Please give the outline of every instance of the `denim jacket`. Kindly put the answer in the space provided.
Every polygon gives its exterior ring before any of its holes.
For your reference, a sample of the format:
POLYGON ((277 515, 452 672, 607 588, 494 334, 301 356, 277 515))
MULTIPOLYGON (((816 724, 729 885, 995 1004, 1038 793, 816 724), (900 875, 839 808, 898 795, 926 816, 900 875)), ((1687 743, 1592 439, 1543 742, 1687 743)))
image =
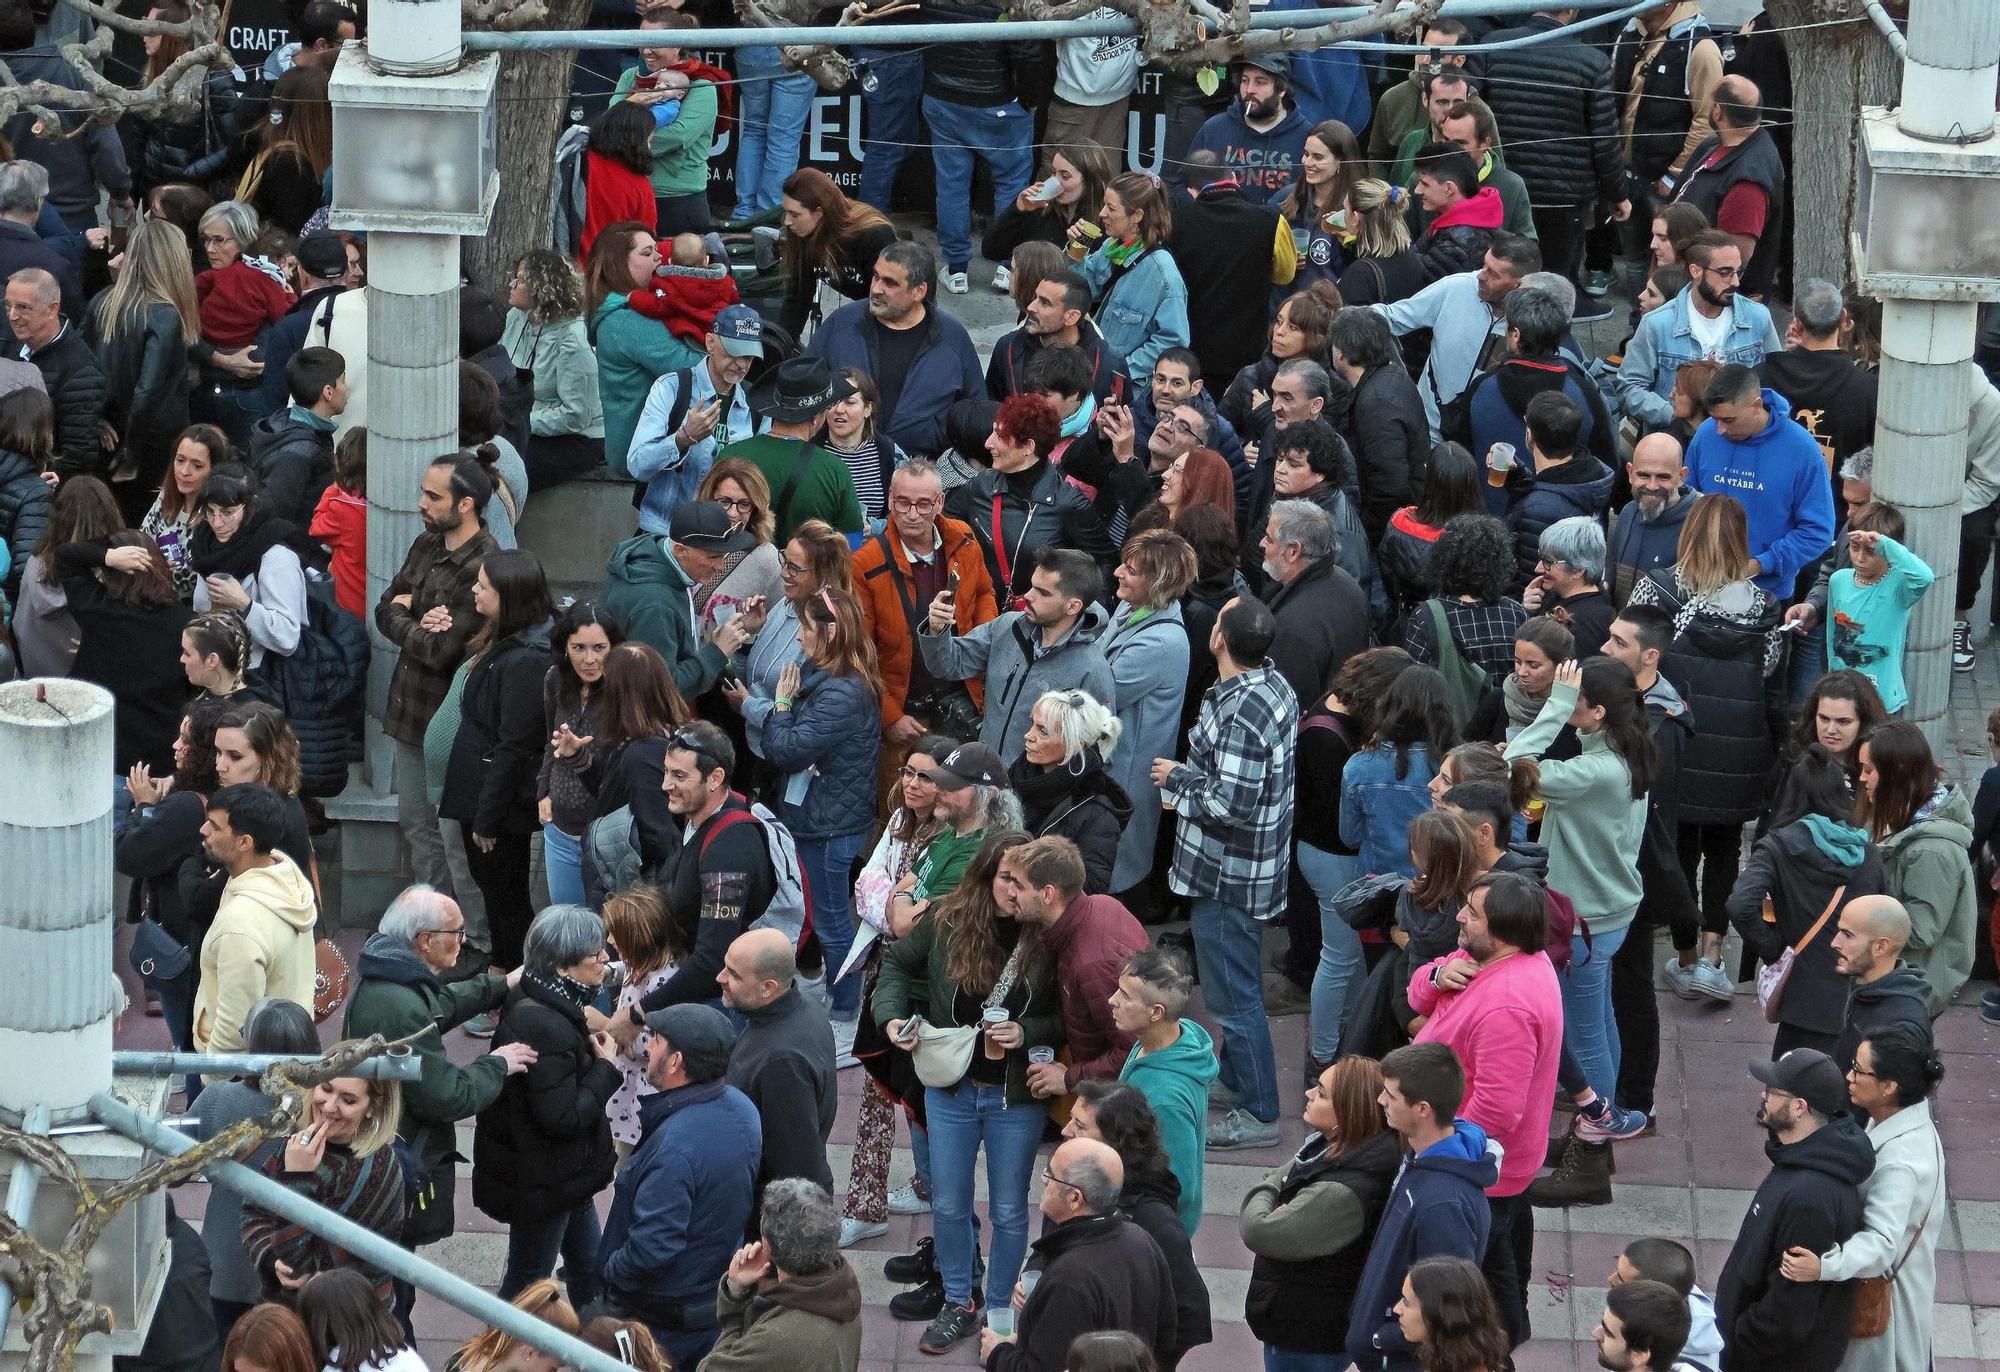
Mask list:
POLYGON ((1106 289, 1115 271, 1102 246, 1078 267, 1098 300, 1093 317, 1108 349, 1125 358, 1135 392, 1149 387, 1155 361, 1165 349, 1190 343, 1186 287, 1174 259, 1165 248, 1155 248, 1142 255, 1124 275, 1106 289))
POLYGON ((1422 743, 1403 745, 1407 765, 1403 776, 1397 777, 1397 745, 1384 743, 1351 756, 1342 772, 1340 806, 1340 834, 1342 841, 1358 850, 1358 872, 1367 875, 1398 873, 1412 878, 1416 875, 1409 851, 1408 830, 1418 815, 1431 807, 1428 786, 1437 769, 1422 743))
MULTIPOLYGON (((1681 365, 1704 355, 1689 326, 1690 292, 1695 288, 1689 285, 1671 302, 1647 315, 1631 339, 1617 371, 1616 384, 1622 412, 1650 428, 1663 428, 1673 421, 1672 394, 1675 375, 1681 365)), ((1720 362, 1754 366, 1768 353, 1779 352, 1783 346, 1765 306, 1739 293, 1730 306, 1729 326, 1722 343, 1720 362)))

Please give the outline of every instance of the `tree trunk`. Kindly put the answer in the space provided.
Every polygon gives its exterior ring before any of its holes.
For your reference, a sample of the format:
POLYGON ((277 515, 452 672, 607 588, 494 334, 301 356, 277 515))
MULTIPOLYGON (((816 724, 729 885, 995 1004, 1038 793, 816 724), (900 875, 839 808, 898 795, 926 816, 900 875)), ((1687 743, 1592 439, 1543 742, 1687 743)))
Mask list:
POLYGON ((1850 251, 1860 172, 1858 129, 1860 107, 1892 103, 1900 85, 1901 67, 1887 41, 1867 20, 1859 0, 1768 0, 1767 8, 1776 26, 1827 25, 1797 29, 1784 35, 1792 83, 1793 158, 1791 172, 1793 210, 1794 282, 1814 277, 1840 284, 1854 279, 1850 251), (1842 18, 1859 18, 1859 23, 1827 24, 1842 18))
MULTIPOLYGON (((463 240, 463 268, 470 279, 504 296, 508 274, 522 253, 549 245, 554 147, 569 112, 570 71, 575 49, 546 51, 509 51, 503 54, 498 87, 498 127, 500 191, 487 234, 463 240)), ((545 27, 552 29, 582 29, 590 11, 590 0, 553 0, 545 27)))

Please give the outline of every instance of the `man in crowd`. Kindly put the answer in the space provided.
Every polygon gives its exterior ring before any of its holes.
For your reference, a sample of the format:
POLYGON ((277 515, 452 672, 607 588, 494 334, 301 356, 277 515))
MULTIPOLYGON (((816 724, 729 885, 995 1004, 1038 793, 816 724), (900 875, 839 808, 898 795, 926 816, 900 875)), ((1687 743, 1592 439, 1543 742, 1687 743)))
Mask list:
POLYGON ((1848 902, 1839 913, 1832 941, 1836 973, 1852 980, 1844 1024, 1833 1063, 1844 1071, 1852 1066, 1860 1042, 1877 1029, 1899 1022, 1930 1032, 1934 996, 1930 982, 1921 969, 1901 959, 1911 935, 1910 915, 1900 901, 1885 895, 1868 895, 1848 902))
POLYGON ((1531 612, 1553 615, 1567 624, 1573 633, 1579 659, 1601 652, 1616 610, 1605 592, 1605 538, 1601 515, 1570 515, 1547 526, 1539 537, 1534 575, 1522 597, 1531 612))
MULTIPOLYGON (((474 585, 484 558, 499 547, 484 525, 482 513, 493 492, 492 478, 470 454, 456 454, 433 461, 425 470, 419 496, 419 515, 425 530, 413 542, 399 570, 375 608, 375 628, 399 653, 390 682, 382 729, 396 744, 393 764, 399 823, 416 879, 437 889, 454 889, 463 904, 477 889, 469 882, 454 888, 434 805, 429 801, 423 754, 423 738, 483 620, 473 605, 474 585)), ((476 917, 468 908, 466 946, 461 951, 461 972, 474 973, 484 967, 489 950, 482 903, 476 917)))
POLYGON ((1739 246, 1725 234, 1711 229, 1696 235, 1686 247, 1684 259, 1691 281, 1671 302, 1643 317, 1627 348, 1617 372, 1617 388, 1622 412, 1649 429, 1663 429, 1674 421, 1672 398, 1675 376, 1683 362, 1703 358, 1753 367, 1782 346, 1766 306, 1739 292, 1743 260, 1739 246))
POLYGON ((271 995, 311 1008, 314 999, 316 898, 311 883, 293 860, 275 847, 286 823, 284 799, 257 782, 224 786, 208 797, 201 837, 205 858, 229 875, 213 921, 201 945, 198 985, 193 1006, 194 1051, 206 1053, 242 1052, 244 1022, 253 1004, 271 995))
POLYGON ((1217 663, 1217 680, 1204 695, 1184 763, 1155 758, 1150 772, 1165 805, 1179 813, 1169 883, 1173 892, 1191 898, 1196 956, 1208 1009, 1222 1027, 1224 1046, 1219 1079, 1228 1111, 1209 1126, 1208 1145, 1222 1149, 1269 1146, 1279 1139, 1276 1066, 1261 989, 1261 921, 1282 912, 1291 833, 1298 698, 1270 656, 1278 622, 1262 601, 1236 596, 1219 613, 1207 644, 1217 663))
POLYGON ((253 427, 247 460, 263 482, 263 506, 294 529, 291 545, 304 558, 324 564, 326 550, 311 539, 308 530, 322 494, 332 481, 335 419, 345 408, 348 393, 345 359, 328 347, 308 347, 295 352, 284 368, 291 405, 258 421, 253 427))
POLYGON ((1497 191, 1503 208, 1502 228, 1507 232, 1532 239, 1535 233, 1529 194, 1520 177, 1503 164, 1498 147, 1498 127, 1490 107, 1476 97, 1451 105, 1437 127, 1440 140, 1454 145, 1472 157, 1477 167, 1480 183, 1497 191))
POLYGON ((1424 28, 1420 44, 1429 51, 1413 64, 1408 76, 1383 92, 1368 128, 1366 154, 1379 176, 1387 174, 1405 137, 1426 124, 1425 94, 1428 80, 1446 71, 1465 73, 1470 55, 1454 50, 1469 40, 1466 25, 1458 19, 1441 17, 1432 19, 1424 28))
POLYGON ((1714 1301, 1697 1283, 1694 1256, 1684 1245, 1666 1238, 1642 1237, 1627 1243, 1606 1280, 1609 1289, 1644 1280, 1665 1285, 1685 1302, 1691 1322, 1680 1354, 1684 1363, 1698 1372, 1720 1372, 1722 1341, 1716 1323, 1714 1301))
POLYGON ((1261 542, 1263 572, 1274 584, 1267 601, 1278 631, 1269 654, 1298 701, 1317 700, 1340 667, 1369 643, 1368 599, 1357 581, 1338 565, 1338 537, 1327 510, 1307 499, 1281 500, 1271 506, 1261 542))
POLYGON ((1081 1081, 1115 1079, 1130 1054, 1134 1036, 1117 1025, 1110 1006, 1126 957, 1150 944, 1145 930, 1121 903, 1110 896, 1084 894, 1084 863, 1076 844, 1066 837, 1045 836, 1010 850, 1001 859, 995 881, 996 898, 1003 913, 1040 930, 1040 947, 1050 960, 1058 984, 1070 1062, 1032 1063, 1027 1070, 1027 1087, 1039 1098, 1073 1094, 1081 1081))
POLYGON ((764 927, 739 935, 729 946, 717 977, 723 1005, 743 1018, 745 1026, 731 1054, 727 1080, 757 1107, 763 1135, 759 1187, 783 1178, 802 1178, 830 1189, 832 1178, 825 1151, 837 1104, 833 1035, 825 1008, 801 995, 796 985, 797 967, 793 946, 781 931, 764 927))
POLYGON ((290 312, 263 332, 258 342, 263 362, 261 402, 269 412, 284 408, 290 400, 286 369, 291 357, 309 344, 327 346, 328 329, 314 327, 317 312, 347 290, 348 257, 341 235, 327 230, 310 234, 300 240, 297 254, 302 293, 290 312))
POLYGON ((1044 1174, 1040 1208, 1048 1228, 1031 1246, 1041 1265, 1041 1278, 1019 1312, 1017 1333, 1004 1339, 988 1329, 981 1333, 981 1360, 987 1372, 1061 1372, 1070 1365, 1069 1349, 1079 1335, 1119 1329, 1136 1335, 1150 1348, 1176 1347, 1176 1309, 1171 1273, 1157 1243, 1143 1230, 1117 1213, 1125 1167, 1115 1149, 1095 1139, 1068 1139, 1056 1149, 1044 1174))
POLYGON ((1572 290, 1565 281, 1548 273, 1538 273, 1505 298, 1506 353, 1472 383, 1464 403, 1465 428, 1448 436, 1464 444, 1477 461, 1483 463, 1495 443, 1510 443, 1519 458, 1527 453, 1526 410, 1531 400, 1548 391, 1558 391, 1581 407, 1584 417, 1578 442, 1607 467, 1617 461, 1617 431, 1589 368, 1573 355, 1574 343, 1569 337, 1571 306, 1562 296, 1572 290))
POLYGON ((1142 1092, 1155 1113, 1168 1163, 1180 1185, 1178 1215, 1184 1229, 1192 1237, 1201 1218, 1204 1187, 1204 1128, 1209 1086, 1217 1077, 1217 1063, 1210 1035, 1197 1021, 1183 1017, 1194 983, 1180 954, 1149 946, 1132 953, 1122 965, 1110 1005, 1114 1026, 1136 1040, 1118 1076, 1142 1092))
POLYGON ((49 187, 49 172, 36 161, 16 160, 0 164, 0 279, 10 279, 15 272, 25 268, 39 268, 49 273, 59 282, 62 314, 71 319, 83 319, 84 301, 75 264, 47 245, 34 228, 41 216, 49 187))
POLYGON ((1432 331, 1431 351, 1418 386, 1433 439, 1441 437, 1440 411, 1498 357, 1505 341, 1504 298, 1520 286, 1523 277, 1540 269, 1543 261, 1536 242, 1503 233, 1489 243, 1480 269, 1436 280, 1406 300, 1368 307, 1383 315, 1398 337, 1425 329, 1432 331))
POLYGON ((1544 391, 1526 405, 1527 472, 1516 474, 1505 494, 1487 486, 1489 507, 1505 501, 1504 519, 1514 537, 1519 584, 1526 585, 1537 571, 1541 534, 1553 524, 1575 516, 1602 522, 1609 505, 1615 477, 1611 469, 1581 447, 1580 441, 1585 415, 1583 408, 1561 391, 1544 391))
POLYGON ((1197 355, 1190 348, 1176 347, 1164 350, 1154 363, 1151 387, 1135 391, 1130 408, 1139 446, 1148 445, 1161 416, 1180 403, 1193 403, 1204 415, 1210 428, 1208 445, 1223 455, 1234 468, 1242 462, 1242 444, 1232 425, 1216 411, 1214 398, 1204 385, 1205 372, 1197 355))
POLYGON ((1703 396, 1711 417, 1696 432, 1688 447, 1689 482, 1699 494, 1723 493, 1741 502, 1747 519, 1753 576, 1760 587, 1781 601, 1792 596, 1798 573, 1831 548, 1834 532, 1832 493, 1816 442, 1791 416, 1785 398, 1760 386, 1755 372, 1747 365, 1730 364, 1719 370, 1703 396))
POLYGON ((704 641, 698 634, 692 610, 691 591, 721 571, 729 555, 754 547, 754 535, 737 527, 719 502, 690 500, 673 508, 665 537, 644 532, 615 546, 608 561, 602 606, 616 615, 632 640, 650 645, 661 654, 682 696, 691 699, 711 687, 755 631, 745 621, 745 613, 761 624, 760 607, 750 608, 718 625, 704 641))
POLYGON ((1630 597, 1634 586, 1647 572, 1670 566, 1677 560, 1679 535, 1696 493, 1686 482, 1687 474, 1680 443, 1670 434, 1661 432, 1640 437, 1625 467, 1633 498, 1619 513, 1606 551, 1612 574, 1611 589, 1613 601, 1622 607, 1630 597))
POLYGON ((337 0, 314 0, 300 10, 299 37, 272 50, 262 69, 263 79, 273 83, 293 66, 324 67, 336 60, 343 45, 357 36, 359 16, 354 8, 337 0))
POLYGON ((1779 257, 1776 237, 1783 229, 1784 164, 1772 134, 1762 126, 1761 96, 1755 84, 1741 75, 1729 75, 1717 82, 1710 117, 1714 132, 1691 154, 1674 198, 1700 209, 1714 228, 1730 237, 1740 249, 1745 272, 1739 284, 1748 293, 1763 295, 1775 280, 1779 257))
POLYGON ((646 1078, 656 1093, 640 1097, 641 1140, 617 1175, 598 1255, 608 1313, 645 1322, 677 1366, 694 1366, 717 1339, 716 1290, 752 1217, 762 1139, 756 1106, 724 1080, 737 1035, 725 1014, 709 1004, 676 1004, 647 1014, 646 1078))
POLYGON ((1174 206, 1168 247, 1177 262, 1188 262, 1192 269, 1186 272, 1188 331, 1199 354, 1204 375, 1229 376, 1262 357, 1266 334, 1262 310, 1244 308, 1245 302, 1263 299, 1270 286, 1290 284, 1297 271, 1297 254, 1292 231, 1269 201, 1271 193, 1251 185, 1254 168, 1227 165, 1217 149, 1199 148, 1189 154, 1185 180, 1193 199, 1174 206))
POLYGON ((1280 51, 1242 59, 1237 68, 1237 98, 1226 110, 1208 120, 1194 138, 1190 151, 1210 150, 1220 154, 1222 166, 1237 173, 1251 199, 1267 199, 1290 186, 1297 175, 1309 124, 1288 101, 1291 66, 1289 57, 1280 51))
POLYGON ((889 897, 891 920, 913 923, 928 912, 932 904, 955 890, 964 870, 981 845, 998 829, 1019 826, 1020 802, 1009 787, 1006 764, 994 750, 976 743, 956 747, 924 775, 939 789, 933 816, 942 827, 927 842, 889 897))
POLYGON ((1029 389, 1026 377, 1030 361, 1045 350, 1061 347, 1079 348, 1088 362, 1091 381, 1090 392, 1098 404, 1122 396, 1130 389, 1124 359, 1108 347, 1089 315, 1092 303, 1091 288, 1081 275, 1067 269, 1039 283, 1033 296, 1026 302, 1020 326, 1001 337, 994 346, 986 373, 986 392, 996 402, 1029 389))
POLYGON ((752 308, 739 304, 722 308, 704 338, 705 359, 694 367, 666 373, 653 382, 631 438, 626 464, 632 479, 645 485, 637 519, 642 533, 667 534, 672 512, 691 499, 723 446, 755 435, 769 425, 754 412, 745 383, 753 363, 763 357, 762 321, 752 308))
POLYGON ((1355 459, 1358 510, 1372 545, 1379 542, 1396 510, 1414 502, 1430 456, 1421 395, 1410 379, 1387 322, 1371 312, 1341 310, 1332 323, 1329 352, 1333 370, 1351 390, 1351 400, 1342 430, 1355 459))
POLYGON ((739 439, 717 451, 717 459, 738 458, 751 462, 763 474, 772 493, 772 514, 775 521, 774 541, 783 546, 800 523, 819 518, 838 531, 855 535, 863 531, 865 522, 850 470, 839 456, 814 442, 830 408, 854 394, 855 388, 844 376, 835 374, 821 357, 801 357, 784 360, 774 370, 772 388, 762 407, 770 425, 762 435, 739 439))
POLYGON ((1792 317, 1785 334, 1786 349, 1767 354, 1756 366, 1761 381, 1787 399, 1794 417, 1814 438, 1830 471, 1836 471, 1851 454, 1873 443, 1877 405, 1878 375, 1841 346, 1842 331, 1849 323, 1841 288, 1825 280, 1809 279, 1797 285, 1792 298, 1792 317))
POLYGON ((54 409, 54 470, 64 479, 80 475, 103 476, 107 457, 100 434, 107 397, 106 377, 77 323, 63 314, 62 289, 56 277, 40 267, 20 267, 7 278, 4 301, 7 325, 18 346, 12 356, 36 365, 54 409))
POLYGON ((1483 259, 1486 245, 1503 224, 1504 212, 1497 189, 1481 184, 1475 159, 1448 142, 1427 142, 1413 153, 1414 187, 1425 224, 1414 245, 1427 282, 1476 268, 1483 259))
POLYGON ((985 698, 979 740, 1010 763, 1021 755, 1028 720, 1035 702, 1044 692, 1081 688, 1106 703, 1116 698, 1111 675, 1100 645, 1109 618, 1096 602, 1103 582, 1097 565, 1085 552, 1051 546, 1037 557, 1022 610, 1008 612, 959 634, 953 594, 949 587, 932 601, 917 644, 929 671, 940 682, 983 680, 985 698))
POLYGON ((824 1369, 856 1369, 862 1341, 860 1281, 839 1250, 840 1214, 831 1194, 818 1184, 795 1178, 765 1184, 756 1227, 761 1239, 737 1251, 731 1258, 716 1305, 721 1334, 700 1365, 704 1372, 820 1372, 824 1369))
POLYGON ((1453 1050, 1443 1043, 1414 1043, 1388 1053, 1380 1063, 1384 1084, 1379 1098, 1388 1127, 1401 1137, 1405 1156, 1355 1291, 1345 1352, 1365 1372, 1416 1372, 1419 1350, 1404 1335, 1395 1312, 1409 1268, 1424 1257, 1452 1256, 1479 1263, 1487 1252, 1490 1207, 1483 1192, 1499 1180, 1500 1150, 1477 1124, 1455 1118, 1466 1089, 1465 1073, 1453 1050))
POLYGON ((1614 1372, 1674 1372, 1676 1361, 1688 1335, 1690 1320, 1687 1301, 1673 1289, 1661 1283, 1642 1279, 1608 1289, 1605 1306, 1593 1333, 1600 1366, 1614 1372))
POLYGON ((1854 1302, 1854 1285, 1846 1282, 1793 1282, 1778 1271, 1786 1250, 1797 1246, 1817 1255, 1850 1238, 1862 1225, 1860 1186, 1874 1172, 1874 1152, 1860 1127, 1847 1112, 1848 1094, 1841 1070, 1824 1053, 1804 1048, 1789 1051, 1776 1061, 1751 1061, 1748 1071, 1763 1086, 1756 1120, 1770 1136, 1765 1149, 1773 1167, 1756 1191, 1722 1271, 1716 1294, 1717 1319, 1723 1342, 1723 1372, 1744 1372, 1781 1366, 1832 1367, 1839 1364, 1848 1341, 1854 1302))
POLYGON ((1446 112, 1456 106, 1477 102, 1481 108, 1487 108, 1478 98, 1462 69, 1446 67, 1433 74, 1427 73, 1422 80, 1424 120, 1407 131, 1399 142, 1394 160, 1385 177, 1391 184, 1416 190, 1420 162, 1428 145, 1444 140, 1441 129, 1446 112))
POLYGON ((859 368, 875 380, 880 396, 875 415, 876 429, 912 456, 933 457, 948 447, 945 419, 955 402, 982 394, 985 388, 974 345, 964 326, 932 305, 937 283, 937 259, 921 244, 901 240, 884 248, 876 262, 869 298, 843 306, 827 318, 813 336, 807 351, 838 369, 859 368))

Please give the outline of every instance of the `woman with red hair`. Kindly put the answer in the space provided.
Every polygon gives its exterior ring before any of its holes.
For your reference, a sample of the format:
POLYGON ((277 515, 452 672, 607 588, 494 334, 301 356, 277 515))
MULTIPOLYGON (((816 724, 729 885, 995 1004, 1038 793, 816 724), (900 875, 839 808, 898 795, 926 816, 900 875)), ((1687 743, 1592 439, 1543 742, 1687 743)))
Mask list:
POLYGON ((1233 473, 1227 461, 1213 449, 1197 446, 1174 460, 1164 473, 1158 497, 1133 517, 1132 532, 1168 528, 1181 513, 1202 506, 1213 506, 1227 516, 1233 524, 1235 520, 1235 490, 1233 473))
POLYGON ((1115 555, 1089 495, 1065 477, 1049 456, 1061 439, 1061 421, 1052 403, 1040 394, 1021 392, 1000 403, 984 446, 992 465, 949 493, 945 513, 970 525, 989 569, 1001 610, 1020 609, 1039 553, 1048 546, 1081 550, 1108 570, 1115 555))

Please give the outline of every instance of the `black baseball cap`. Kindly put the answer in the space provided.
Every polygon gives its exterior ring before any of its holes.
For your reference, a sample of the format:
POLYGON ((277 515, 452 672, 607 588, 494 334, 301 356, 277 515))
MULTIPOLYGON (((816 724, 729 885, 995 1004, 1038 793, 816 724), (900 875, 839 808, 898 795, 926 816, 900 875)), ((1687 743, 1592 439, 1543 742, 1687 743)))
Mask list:
POLYGON ((338 234, 331 232, 316 232, 306 235, 299 243, 296 256, 305 275, 317 280, 332 280, 343 276, 348 266, 345 244, 338 234))
POLYGON ((1848 1107, 1849 1097, 1843 1073, 1825 1053, 1810 1048, 1797 1048, 1789 1051, 1775 1061, 1752 1060, 1748 1065, 1751 1076, 1766 1086, 1803 1099, 1816 1112, 1825 1116, 1835 1116, 1848 1107))
POLYGON ((926 770, 924 775, 942 789, 955 791, 976 785, 1003 786, 1009 785, 1006 765, 997 752, 983 744, 969 743, 956 748, 937 766, 926 770))
POLYGON ((673 510, 669 523, 669 537, 674 542, 699 551, 724 554, 747 550, 755 545, 755 537, 747 531, 736 527, 726 509, 719 502, 695 500, 682 503, 673 510))

